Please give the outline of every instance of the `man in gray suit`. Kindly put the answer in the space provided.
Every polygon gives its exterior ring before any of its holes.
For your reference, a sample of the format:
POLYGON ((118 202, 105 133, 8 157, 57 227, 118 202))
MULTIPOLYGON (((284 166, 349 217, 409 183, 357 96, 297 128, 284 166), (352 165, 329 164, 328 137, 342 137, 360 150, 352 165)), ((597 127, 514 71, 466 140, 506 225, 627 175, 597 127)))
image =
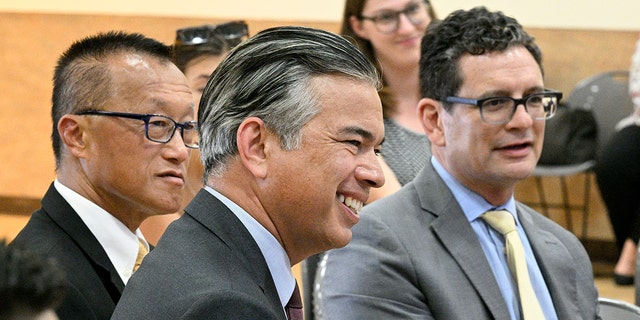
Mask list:
POLYGON ((420 72, 422 95, 418 108, 423 127, 432 144, 433 157, 420 174, 399 192, 365 207, 361 215, 361 221, 353 230, 353 241, 344 248, 330 251, 321 265, 319 289, 316 293, 317 316, 326 319, 526 319, 518 290, 520 286, 511 273, 504 252, 505 238, 481 217, 487 211, 506 210, 517 227, 517 235, 524 248, 529 278, 528 287, 533 287, 532 298, 538 301, 538 319, 598 319, 597 291, 594 285, 591 264, 585 250, 574 235, 514 199, 515 184, 532 173, 541 152, 546 118, 552 117, 562 94, 544 88, 540 51, 534 41, 514 19, 481 7, 466 11, 456 11, 441 22, 430 27, 422 41, 420 72))
POLYGON ((127 285, 112 319, 301 319, 301 308, 285 316, 291 298, 296 297, 296 282, 290 267, 310 255, 346 245, 351 238, 351 228, 359 219, 359 213, 371 187, 379 187, 385 182, 377 156, 384 136, 381 103, 377 94, 379 79, 376 70, 361 53, 343 37, 324 31, 299 27, 280 27, 262 31, 235 48, 214 71, 203 93, 198 117, 206 186, 187 207, 183 216, 171 225, 127 285))

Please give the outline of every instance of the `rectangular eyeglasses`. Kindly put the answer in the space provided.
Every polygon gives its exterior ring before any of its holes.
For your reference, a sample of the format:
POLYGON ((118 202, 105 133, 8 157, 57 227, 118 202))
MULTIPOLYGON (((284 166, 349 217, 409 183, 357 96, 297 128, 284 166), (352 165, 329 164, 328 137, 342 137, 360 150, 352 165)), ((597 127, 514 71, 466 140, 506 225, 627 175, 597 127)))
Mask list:
POLYGON ((520 99, 516 99, 511 97, 491 97, 480 99, 473 99, 450 96, 440 100, 450 103, 457 103, 471 105, 478 107, 481 117, 483 121, 492 124, 503 124, 509 122, 515 113, 518 106, 523 105, 528 114, 535 120, 545 120, 551 118, 555 113, 562 96, 561 92, 546 89, 542 92, 534 93, 526 96, 520 99))
POLYGON ((176 130, 180 129, 182 139, 186 147, 195 149, 199 148, 199 141, 196 121, 188 121, 183 123, 179 123, 167 116, 155 114, 143 114, 116 112, 97 110, 86 110, 76 113, 76 115, 90 115, 116 117, 122 118, 133 119, 144 121, 145 125, 145 135, 148 140, 159 143, 168 143, 172 138, 176 130))

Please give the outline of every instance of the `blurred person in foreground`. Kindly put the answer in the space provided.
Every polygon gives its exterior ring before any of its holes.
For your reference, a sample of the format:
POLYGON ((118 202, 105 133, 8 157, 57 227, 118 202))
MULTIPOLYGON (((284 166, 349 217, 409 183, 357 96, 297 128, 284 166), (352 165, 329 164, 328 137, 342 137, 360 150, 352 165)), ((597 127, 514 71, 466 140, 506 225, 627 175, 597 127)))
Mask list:
POLYGON ((206 184, 187 207, 183 216, 171 224, 153 251, 130 281, 114 314, 114 319, 168 318, 219 319, 302 319, 302 308, 298 287, 290 267, 313 254, 346 245, 351 238, 351 227, 359 221, 359 213, 372 187, 379 187, 385 182, 378 159, 384 135, 381 104, 377 92, 379 77, 373 65, 347 40, 330 32, 301 27, 279 27, 262 31, 232 50, 214 72, 203 93, 198 116, 206 184))
POLYGON ((345 248, 329 251, 321 265, 316 304, 318 316, 325 319, 597 319, 597 295, 589 256, 576 237, 555 223, 514 199, 515 183, 530 176, 540 155, 546 119, 554 115, 561 93, 544 88, 541 51, 516 20, 497 12, 491 12, 482 7, 467 11, 455 11, 441 22, 429 27, 422 41, 420 72, 422 95, 419 105, 420 120, 430 140, 433 156, 418 176, 401 190, 364 208, 360 222, 353 230, 353 241, 345 248), (511 230, 499 231, 507 221, 511 223, 511 230))
POLYGON ((55 69, 52 114, 53 131, 52 136, 57 176, 42 200, 42 208, 34 212, 24 229, 18 234, 13 243, 44 257, 56 259, 66 274, 68 282, 67 295, 57 312, 61 319, 109 319, 127 282, 149 247, 138 227, 143 220, 151 216, 176 212, 181 206, 190 149, 199 147, 193 98, 184 75, 171 61, 171 47, 139 34, 109 32, 87 37, 72 44, 61 56, 55 69))
MULTIPOLYGON (((229 51, 247 38, 249 33, 247 24, 243 21, 232 21, 221 24, 193 26, 183 28, 176 30, 176 37, 173 47, 172 60, 185 75, 193 95, 195 106, 198 106, 206 84, 211 74, 229 51)), ((155 245, 169 224, 181 216, 183 211, 186 206, 203 186, 203 176, 204 170, 198 150, 192 150, 186 177, 184 192, 183 205, 177 213, 153 216, 145 220, 140 227, 145 237, 150 244, 155 245)))
POLYGON ((15 246, 16 245, 7 246, 4 241, 0 241, 0 319, 7 320, 58 320, 55 309, 62 301, 65 291, 65 282, 64 273, 52 259, 43 259, 29 251, 15 246))

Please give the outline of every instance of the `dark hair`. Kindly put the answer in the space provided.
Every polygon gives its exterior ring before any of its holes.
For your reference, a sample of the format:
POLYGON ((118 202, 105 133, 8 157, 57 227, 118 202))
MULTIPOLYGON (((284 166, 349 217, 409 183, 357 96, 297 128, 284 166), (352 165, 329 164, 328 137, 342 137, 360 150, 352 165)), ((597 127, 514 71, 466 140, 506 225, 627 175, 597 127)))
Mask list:
MULTIPOLYGON (((361 17, 363 8, 368 0, 346 0, 343 15, 340 31, 340 34, 345 37, 358 47, 369 60, 370 62, 374 64, 377 70, 381 74, 383 74, 381 67, 374 52, 373 46, 369 40, 360 37, 351 29, 350 17, 361 17)), ((387 118, 393 113, 395 103, 393 102, 393 98, 385 88, 384 79, 383 81, 383 87, 379 94, 382 102, 384 117, 387 118)), ((435 12, 429 0, 423 0, 427 5, 429 17, 434 22, 437 18, 435 12)))
POLYGON ((196 46, 172 46, 173 51, 172 58, 173 61, 176 65, 183 73, 186 72, 187 66, 191 61, 200 57, 207 56, 211 56, 215 57, 220 56, 224 54, 231 49, 225 43, 223 47, 215 46, 200 45, 196 46))
POLYGON ((13 245, 7 246, 4 241, 0 241, 0 319, 8 319, 24 313, 40 313, 48 309, 54 309, 58 307, 64 298, 66 282, 62 269, 52 260, 44 260, 29 251, 21 249, 13 245))
MULTIPOLYGON (((523 46, 529 51, 542 70, 542 57, 541 52, 531 36, 525 32, 522 26, 514 19, 505 15, 501 12, 491 12, 483 7, 477 7, 467 11, 459 10, 452 13, 441 22, 431 24, 422 40, 421 47, 420 70, 420 83, 422 96, 437 99, 456 94, 462 85, 463 80, 459 68, 459 60, 464 54, 480 55, 492 52, 501 52, 516 46, 523 46)), ((451 107, 445 103, 446 108, 451 107)))
POLYGON ((316 29, 301 27, 277 27, 262 31, 234 48, 214 71, 206 86, 200 102, 198 120, 201 156, 205 167, 205 174, 218 176, 222 173, 227 159, 237 154, 236 132, 239 126, 245 118, 254 116, 262 119, 267 127, 278 136, 284 149, 291 150, 299 147, 302 127, 322 109, 317 103, 315 90, 310 82, 315 77, 326 75, 342 76, 368 83, 375 87, 379 87, 379 76, 374 67, 361 52, 345 39, 333 33, 316 29))
POLYGON ((162 62, 170 63, 171 53, 170 47, 155 40, 136 33, 129 33, 112 31, 87 37, 73 43, 60 57, 55 68, 53 80, 52 108, 51 112, 53 129, 51 137, 57 168, 60 164, 62 149, 62 143, 57 129, 57 125, 62 116, 79 111, 86 108, 98 109, 112 97, 112 89, 109 58, 124 53, 138 53, 156 58, 162 62))

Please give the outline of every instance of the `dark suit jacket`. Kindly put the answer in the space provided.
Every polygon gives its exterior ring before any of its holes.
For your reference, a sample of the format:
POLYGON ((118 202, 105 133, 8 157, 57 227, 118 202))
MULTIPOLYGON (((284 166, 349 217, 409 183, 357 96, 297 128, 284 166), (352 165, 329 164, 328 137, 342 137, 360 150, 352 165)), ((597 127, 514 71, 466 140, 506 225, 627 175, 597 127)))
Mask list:
MULTIPOLYGON (((325 275, 319 282, 321 297, 316 303, 324 319, 430 319, 455 320, 510 319, 506 304, 476 235, 453 195, 429 162, 418 176, 397 193, 365 207, 361 214, 361 220, 353 229, 353 240, 344 248, 330 251, 326 260, 325 275)), ((597 319, 597 291, 594 284, 591 264, 585 250, 575 236, 555 223, 518 202, 517 212, 549 290, 559 319, 597 319)))
POLYGON ((57 311, 60 319, 109 319, 122 292, 124 284, 101 245, 77 214, 51 184, 49 189, 41 201, 42 208, 34 212, 24 229, 17 236, 14 240, 14 244, 31 250, 41 256, 56 259, 66 273, 68 284, 66 297, 62 305, 57 311))
POLYGON ((171 224, 153 251, 146 256, 140 268, 131 278, 115 311, 112 319, 256 319, 265 320, 274 319, 287 320, 270 272, 257 244, 239 219, 222 203, 203 188, 187 207, 183 216, 171 224))

